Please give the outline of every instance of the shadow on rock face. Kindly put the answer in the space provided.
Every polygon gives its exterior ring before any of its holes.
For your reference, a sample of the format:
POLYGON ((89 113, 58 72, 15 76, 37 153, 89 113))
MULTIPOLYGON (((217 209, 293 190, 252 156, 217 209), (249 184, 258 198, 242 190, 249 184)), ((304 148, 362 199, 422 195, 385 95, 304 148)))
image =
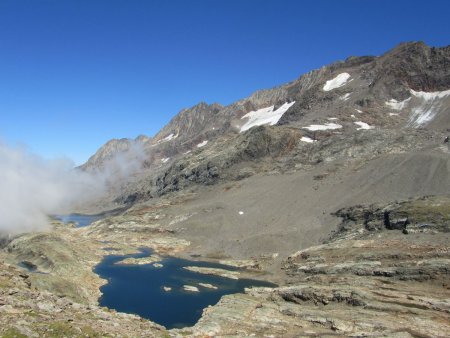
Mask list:
POLYGON ((0 249, 2 249, 6 247, 15 237, 9 234, 1 233, 0 231, 0 249))

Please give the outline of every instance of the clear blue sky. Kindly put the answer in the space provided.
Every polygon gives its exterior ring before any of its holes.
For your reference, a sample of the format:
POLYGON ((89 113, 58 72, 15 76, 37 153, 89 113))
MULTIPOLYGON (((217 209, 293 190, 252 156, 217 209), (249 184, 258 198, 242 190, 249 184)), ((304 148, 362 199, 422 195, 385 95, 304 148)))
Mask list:
POLYGON ((153 135, 181 109, 202 101, 228 104, 259 89, 272 87, 294 79, 305 72, 351 55, 379 55, 403 41, 422 40, 435 47, 450 44, 450 1, 378 0, 291 0, 11 0, 0 0, 0 139, 10 144, 21 143, 47 158, 62 155, 70 157, 78 164, 82 163, 110 138, 135 137, 140 134, 153 135))

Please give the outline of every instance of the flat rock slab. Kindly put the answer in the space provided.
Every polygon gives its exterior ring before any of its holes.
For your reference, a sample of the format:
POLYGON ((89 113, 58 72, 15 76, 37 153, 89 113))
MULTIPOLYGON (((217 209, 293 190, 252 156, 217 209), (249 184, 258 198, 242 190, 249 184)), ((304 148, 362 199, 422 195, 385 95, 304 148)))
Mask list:
POLYGON ((199 285, 205 288, 214 289, 218 289, 218 287, 208 283, 199 283, 199 285))
POLYGON ((185 267, 182 267, 185 269, 194 272, 210 275, 220 276, 221 277, 233 279, 239 279, 239 277, 240 273, 238 271, 234 271, 217 268, 212 268, 193 266, 189 266, 185 267))
POLYGON ((183 285, 183 289, 186 291, 193 292, 199 292, 199 291, 198 287, 193 286, 189 285, 183 285))
POLYGON ((160 257, 156 255, 151 255, 150 257, 136 258, 127 258, 123 260, 116 263, 116 264, 121 265, 138 265, 153 264, 155 267, 162 267, 162 265, 155 262, 161 261, 161 257, 160 257))

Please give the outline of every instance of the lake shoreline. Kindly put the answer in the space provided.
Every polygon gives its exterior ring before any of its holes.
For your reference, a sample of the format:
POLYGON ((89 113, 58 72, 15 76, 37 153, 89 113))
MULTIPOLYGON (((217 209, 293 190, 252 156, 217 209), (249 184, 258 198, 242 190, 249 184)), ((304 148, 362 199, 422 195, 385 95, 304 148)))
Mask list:
POLYGON ((224 295, 244 292, 247 287, 275 287, 277 285, 267 282, 236 277, 243 269, 212 262, 186 260, 170 256, 160 256, 157 263, 150 261, 145 264, 139 264, 139 260, 151 257, 156 254, 149 248, 139 248, 140 252, 127 255, 106 255, 102 261, 96 265, 93 271, 108 282, 100 287, 102 295, 99 299, 99 305, 114 309, 120 312, 132 313, 162 325, 169 329, 188 327, 195 325, 207 307, 215 305, 224 295), (206 275, 186 268, 194 266, 200 269, 209 269, 222 271, 222 273, 206 275), (123 260, 135 259, 135 263, 120 264, 123 260), (223 272, 234 273, 233 278, 228 278, 223 272), (163 311, 157 304, 165 304, 163 311))

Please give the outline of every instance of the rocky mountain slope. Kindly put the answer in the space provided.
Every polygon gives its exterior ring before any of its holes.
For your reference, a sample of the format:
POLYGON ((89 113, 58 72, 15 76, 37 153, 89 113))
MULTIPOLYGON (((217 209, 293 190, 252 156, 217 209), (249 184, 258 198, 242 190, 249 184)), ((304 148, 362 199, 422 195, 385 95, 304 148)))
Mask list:
MULTIPOLYGON (((130 144, 137 143, 141 145, 145 154, 144 168, 134 181, 122 186, 119 193, 110 197, 110 202, 121 204, 143 200, 198 184, 204 185, 247 177, 261 171, 282 170, 292 170, 292 166, 285 166, 285 162, 292 162, 301 151, 303 159, 311 153, 314 158, 317 148, 335 147, 334 142, 346 143, 339 149, 330 150, 343 157, 342 149, 356 146, 363 152, 361 145, 354 143, 355 139, 366 138, 366 146, 370 149, 374 138, 377 154, 392 151, 392 147, 407 148, 412 144, 399 139, 397 143, 380 144, 384 137, 389 143, 393 134, 398 133, 406 138, 417 129, 422 130, 422 137, 411 142, 420 143, 414 147, 427 146, 427 138, 442 138, 450 127, 448 111, 450 104, 450 47, 432 48, 419 41, 400 45, 380 57, 351 57, 346 60, 312 71, 289 83, 273 89, 259 91, 226 107, 216 104, 201 103, 176 115, 154 138, 141 137, 135 140, 113 140, 104 145, 82 168, 91 170, 100 167, 115 154, 130 151, 130 144), (254 126, 275 124, 274 128, 254 126), (266 159, 268 163, 261 168, 262 159, 266 159), (252 163, 251 169, 244 163, 252 163), (275 164, 281 160, 282 165, 275 164)), ((351 155, 355 157, 371 156, 370 152, 363 154, 359 152, 351 155)))

